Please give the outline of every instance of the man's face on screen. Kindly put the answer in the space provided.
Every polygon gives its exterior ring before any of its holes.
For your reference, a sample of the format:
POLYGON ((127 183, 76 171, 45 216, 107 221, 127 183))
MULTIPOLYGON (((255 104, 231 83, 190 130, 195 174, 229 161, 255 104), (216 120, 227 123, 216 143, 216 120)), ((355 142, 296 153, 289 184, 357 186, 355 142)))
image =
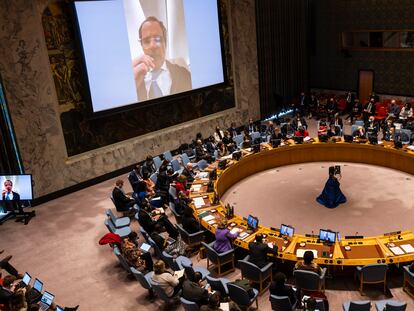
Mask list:
POLYGON ((155 66, 156 67, 152 69, 159 69, 164 62, 165 58, 165 40, 162 29, 158 22, 152 21, 148 21, 143 24, 141 31, 141 38, 142 36, 141 43, 142 47, 145 54, 150 56, 154 59, 153 61, 155 66))
POLYGON ((12 183, 8 181, 6 181, 5 183, 4 181, 4 186, 7 192, 11 192, 12 190, 12 183))

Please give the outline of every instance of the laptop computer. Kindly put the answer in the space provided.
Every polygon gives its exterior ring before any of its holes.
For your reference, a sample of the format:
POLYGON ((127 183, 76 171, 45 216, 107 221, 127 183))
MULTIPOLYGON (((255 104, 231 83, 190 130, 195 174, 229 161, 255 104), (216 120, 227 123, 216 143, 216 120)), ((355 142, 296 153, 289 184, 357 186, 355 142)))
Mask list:
POLYGON ((150 250, 151 246, 151 245, 144 242, 140 247, 141 250, 145 252, 148 252, 150 250))
POLYGON ((26 299, 28 302, 29 303, 33 303, 38 301, 38 300, 41 296, 41 294, 43 286, 43 282, 36 278, 34 282, 33 286, 26 294, 26 299))
POLYGON ((56 307, 56 311, 64 311, 64 308, 61 307, 57 305, 56 307))
POLYGON ((40 301, 40 309, 41 311, 45 311, 50 307, 53 302, 55 296, 52 294, 46 291, 45 291, 40 301))
POLYGON ((31 276, 26 272, 23 277, 22 280, 18 285, 19 288, 24 288, 28 286, 31 280, 31 276))

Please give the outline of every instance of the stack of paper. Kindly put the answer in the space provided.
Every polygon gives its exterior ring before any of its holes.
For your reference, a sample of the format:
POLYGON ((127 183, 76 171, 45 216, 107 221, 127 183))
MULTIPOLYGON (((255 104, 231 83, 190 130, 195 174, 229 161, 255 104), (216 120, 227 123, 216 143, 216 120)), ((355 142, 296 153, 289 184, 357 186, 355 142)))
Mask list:
POLYGON ((185 269, 181 269, 183 270, 179 270, 174 272, 174 276, 177 276, 175 277, 180 278, 184 276, 185 269))
POLYGON ((193 191, 197 192, 201 190, 202 185, 200 184, 195 184, 197 185, 192 185, 192 187, 191 187, 193 191))
POLYGON ((210 220, 215 220, 215 217, 213 215, 209 215, 202 218, 202 219, 207 222, 212 221, 210 220))
POLYGON ((220 303, 220 309, 222 309, 224 311, 228 311, 230 310, 230 306, 228 302, 224 302, 226 303, 220 303))
POLYGON ((243 232, 239 234, 238 238, 243 240, 245 238, 249 236, 249 234, 247 232, 243 232))
POLYGON ((199 172, 196 177, 203 179, 205 179, 209 177, 209 173, 207 172, 199 172))
POLYGON ((235 234, 239 232, 240 230, 240 229, 236 227, 234 228, 230 231, 231 234, 235 234))
POLYGON ((205 203, 202 197, 197 197, 193 199, 193 202, 196 208, 196 209, 200 208, 205 205, 205 203))
POLYGON ((389 247, 390 251, 391 250, 393 254, 398 256, 399 255, 403 255, 405 254, 403 250, 400 247, 396 246, 394 247, 389 247))
POLYGON ((407 253, 414 253, 414 249, 411 244, 404 244, 399 246, 407 253))

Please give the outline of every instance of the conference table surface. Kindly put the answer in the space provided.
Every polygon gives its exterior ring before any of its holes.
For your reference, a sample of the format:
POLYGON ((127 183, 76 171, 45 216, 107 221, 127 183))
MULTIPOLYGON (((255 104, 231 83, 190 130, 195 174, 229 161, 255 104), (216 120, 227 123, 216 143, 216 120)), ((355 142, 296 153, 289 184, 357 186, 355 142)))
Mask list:
POLYGON ((261 151, 253 154, 249 149, 243 151, 244 156, 238 161, 229 159, 227 167, 223 170, 218 169, 218 162, 212 163, 205 171, 217 170, 217 178, 214 182, 214 192, 208 192, 210 179, 206 174, 200 178, 196 179, 190 190, 190 196, 193 200, 191 206, 203 227, 214 234, 218 223, 223 219, 227 219, 229 229, 239 233, 238 238, 233 241, 236 246, 248 249, 248 244, 253 241, 257 233, 263 234, 265 243, 272 247, 277 244, 278 252, 277 257, 282 260, 293 261, 300 259, 304 251, 311 250, 316 254, 315 262, 322 265, 355 266, 380 263, 397 264, 414 261, 414 234, 407 228, 401 228, 401 231, 386 233, 380 236, 365 237, 361 236, 348 236, 329 244, 321 242, 316 235, 294 233, 293 237, 282 236, 278 228, 280 223, 271 228, 260 226, 253 232, 248 229, 246 219, 235 211, 234 217, 229 217, 224 203, 218 200, 228 189, 243 179, 259 172, 277 167, 300 163, 326 161, 362 163, 386 167, 409 173, 414 175, 414 152, 405 147, 401 149, 395 149, 388 143, 378 145, 338 142, 319 143, 316 138, 314 142, 299 144, 290 143, 284 146, 273 148, 267 144, 262 144, 261 151))

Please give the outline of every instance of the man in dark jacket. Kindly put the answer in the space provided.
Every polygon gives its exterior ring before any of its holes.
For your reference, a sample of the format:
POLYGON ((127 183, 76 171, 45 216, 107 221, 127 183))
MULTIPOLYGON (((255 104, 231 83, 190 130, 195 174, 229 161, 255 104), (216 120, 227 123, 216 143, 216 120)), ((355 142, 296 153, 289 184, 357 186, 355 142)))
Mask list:
POLYGON ((182 297, 187 300, 194 302, 200 307, 200 306, 208 304, 209 295, 209 291, 207 289, 203 288, 201 283, 202 277, 201 273, 199 272, 195 272, 194 275, 193 281, 186 279, 183 284, 182 289, 182 297))
POLYGON ((262 268, 268 264, 269 262, 267 256, 268 252, 269 253, 277 254, 277 248, 276 244, 272 249, 267 244, 263 243, 263 235, 259 233, 257 233, 255 238, 255 242, 250 242, 249 245, 250 254, 249 262, 253 263, 254 264, 260 268, 262 268))

